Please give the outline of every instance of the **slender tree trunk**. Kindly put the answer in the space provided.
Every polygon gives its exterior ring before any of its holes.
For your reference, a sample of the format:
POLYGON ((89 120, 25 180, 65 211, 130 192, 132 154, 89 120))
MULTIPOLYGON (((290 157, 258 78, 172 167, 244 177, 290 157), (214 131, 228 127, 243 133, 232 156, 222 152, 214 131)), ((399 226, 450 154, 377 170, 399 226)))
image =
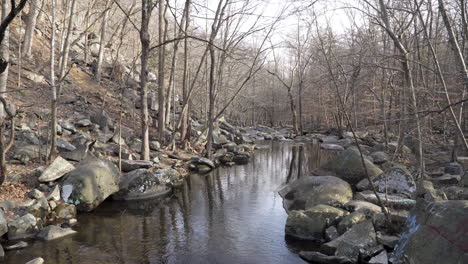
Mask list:
POLYGON ((105 9, 102 22, 101 29, 100 43, 99 52, 96 69, 95 78, 97 82, 100 82, 102 77, 102 66, 104 58, 105 52, 105 47, 106 43, 105 41, 107 26, 107 21, 109 9, 107 7, 108 1, 106 1, 106 3, 104 7, 105 9))
POLYGON ((56 28, 55 24, 56 20, 56 0, 52 0, 51 29, 50 52, 50 71, 51 93, 51 123, 50 121, 51 139, 50 137, 51 144, 49 157, 49 161, 52 161, 57 155, 57 150, 56 146, 57 142, 57 98, 58 100, 57 92, 57 88, 55 84, 55 44, 56 28))
MULTIPOLYGON (((165 45, 161 45, 158 50, 158 104, 159 102, 158 110, 158 129, 159 139, 163 144, 165 141, 165 78, 164 74, 165 58, 165 45)), ((159 0, 158 15, 158 36, 159 44, 163 43, 165 39, 165 29, 164 31, 165 23, 164 17, 165 15, 165 0, 159 0)))
POLYGON ((142 13, 140 35, 141 47, 142 45, 141 58, 140 88, 141 104, 141 139, 142 143, 141 152, 141 160, 150 160, 149 145, 149 125, 148 102, 148 86, 147 82, 148 72, 147 65, 148 67, 148 59, 149 53, 150 37, 148 31, 149 20, 151 15, 152 7, 148 1, 149 0, 142 0, 142 13))
POLYGON ((68 68, 68 61, 70 46, 70 39, 72 28, 73 28, 76 0, 72 0, 70 10, 70 15, 67 30, 65 37, 65 39, 63 45, 63 50, 61 56, 59 72, 59 82, 58 86, 57 95, 59 98, 62 88, 63 78, 65 77, 67 66, 68 68))
MULTIPOLYGON (((189 66, 188 61, 189 52, 188 45, 188 40, 186 37, 184 40, 184 61, 182 85, 182 99, 184 104, 188 103, 188 73, 189 66)), ((184 112, 186 113, 182 113, 181 137, 182 145, 185 150, 187 141, 187 135, 191 131, 187 131, 188 125, 188 115, 189 111, 184 112)), ((186 18, 185 22, 184 29, 185 34, 188 34, 188 31, 190 23, 190 10, 191 0, 186 0, 185 6, 186 18)))

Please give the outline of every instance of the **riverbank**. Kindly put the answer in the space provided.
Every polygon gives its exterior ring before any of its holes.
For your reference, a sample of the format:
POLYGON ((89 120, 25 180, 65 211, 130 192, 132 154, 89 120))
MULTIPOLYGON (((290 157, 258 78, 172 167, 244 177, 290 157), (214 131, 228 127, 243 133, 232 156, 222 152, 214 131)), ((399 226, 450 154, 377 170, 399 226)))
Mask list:
POLYGON ((300 175, 280 191, 288 214, 285 230, 286 235, 317 246, 312 250, 306 250, 299 253, 302 258, 313 263, 464 263, 468 261, 468 250, 465 246, 468 242, 468 232, 465 227, 468 216, 468 179, 463 162, 443 162, 442 152, 434 153, 434 149, 427 149, 428 174, 418 178, 411 145, 403 145, 403 154, 396 158, 393 154, 398 143, 390 142, 386 148, 381 136, 358 135, 363 160, 351 137, 340 139, 334 136, 314 135, 324 149, 338 150, 337 156, 308 175, 300 175))

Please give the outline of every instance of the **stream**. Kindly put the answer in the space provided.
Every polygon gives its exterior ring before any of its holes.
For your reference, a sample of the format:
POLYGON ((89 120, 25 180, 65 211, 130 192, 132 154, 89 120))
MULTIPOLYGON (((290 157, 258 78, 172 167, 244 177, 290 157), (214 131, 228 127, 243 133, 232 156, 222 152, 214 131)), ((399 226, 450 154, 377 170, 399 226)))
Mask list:
POLYGON ((297 254, 299 250, 312 249, 314 245, 284 238, 284 229, 287 216, 278 190, 287 183, 321 165, 332 157, 333 153, 321 151, 318 145, 283 142, 267 142, 262 145, 262 149, 256 150, 249 164, 227 168, 222 167, 206 175, 191 175, 180 190, 171 197, 162 199, 133 202, 121 202, 109 200, 100 205, 93 213, 80 215, 78 219, 79 225, 73 228, 79 233, 65 238, 49 242, 29 241, 29 247, 22 250, 6 252, 5 263, 24 263, 36 257, 43 257, 46 264, 83 263, 251 263, 305 263, 297 254))

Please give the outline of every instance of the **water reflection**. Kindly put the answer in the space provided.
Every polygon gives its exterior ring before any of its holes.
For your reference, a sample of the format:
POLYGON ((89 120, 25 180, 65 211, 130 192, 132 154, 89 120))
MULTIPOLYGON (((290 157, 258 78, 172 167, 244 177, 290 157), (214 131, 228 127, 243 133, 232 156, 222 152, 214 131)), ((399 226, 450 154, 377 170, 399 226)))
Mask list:
POLYGON ((305 145, 296 145, 289 143, 270 143, 270 147, 256 152, 250 164, 228 168, 221 168, 205 176, 192 175, 173 197, 157 200, 133 202, 108 201, 99 207, 94 213, 80 216, 76 235, 56 241, 45 243, 36 241, 26 250, 7 253, 6 263, 22 263, 41 255, 47 263, 305 263, 294 253, 296 246, 294 242, 287 244, 284 237, 284 227, 287 216, 282 206, 282 199, 276 192, 282 185, 304 175, 327 159, 317 146, 305 145))

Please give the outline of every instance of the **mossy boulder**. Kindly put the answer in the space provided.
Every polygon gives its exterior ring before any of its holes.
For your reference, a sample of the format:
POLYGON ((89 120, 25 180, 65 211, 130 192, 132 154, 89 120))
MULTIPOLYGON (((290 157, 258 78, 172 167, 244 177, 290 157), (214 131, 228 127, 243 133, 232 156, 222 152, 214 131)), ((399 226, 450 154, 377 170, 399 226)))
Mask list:
POLYGON ((62 183, 62 197, 65 202, 75 204, 78 211, 83 212, 89 212, 96 208, 100 204, 108 197, 119 190, 120 173, 117 167, 111 162, 107 160, 95 159, 81 161, 76 167, 77 168, 66 175, 62 183))

